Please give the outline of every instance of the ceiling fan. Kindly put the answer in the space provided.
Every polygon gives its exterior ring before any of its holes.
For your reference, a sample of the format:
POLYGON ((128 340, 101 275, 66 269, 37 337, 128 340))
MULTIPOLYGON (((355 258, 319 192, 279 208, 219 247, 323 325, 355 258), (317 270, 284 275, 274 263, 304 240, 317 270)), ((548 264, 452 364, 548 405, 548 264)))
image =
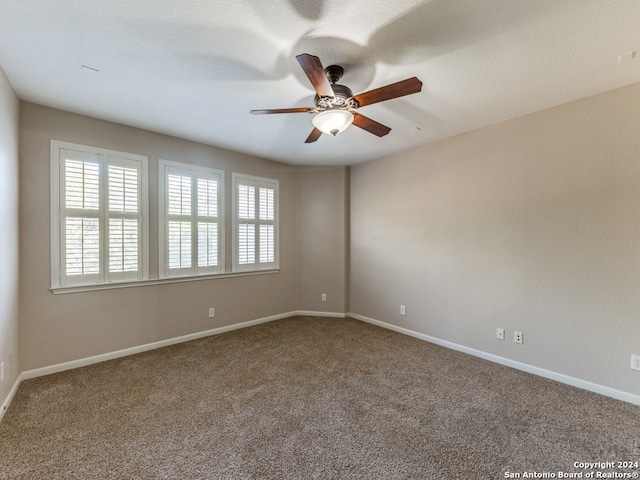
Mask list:
POLYGON ((315 107, 305 108, 294 108, 251 110, 251 114, 309 113, 316 114, 312 120, 314 128, 304 143, 313 143, 324 133, 336 135, 344 130, 351 124, 363 129, 379 137, 386 135, 390 132, 390 128, 355 111, 359 108, 368 105, 420 92, 423 84, 418 78, 414 77, 366 92, 354 95, 348 87, 337 83, 344 73, 344 69, 338 65, 334 65, 324 68, 319 58, 306 53, 295 56, 316 91, 315 100, 315 107))

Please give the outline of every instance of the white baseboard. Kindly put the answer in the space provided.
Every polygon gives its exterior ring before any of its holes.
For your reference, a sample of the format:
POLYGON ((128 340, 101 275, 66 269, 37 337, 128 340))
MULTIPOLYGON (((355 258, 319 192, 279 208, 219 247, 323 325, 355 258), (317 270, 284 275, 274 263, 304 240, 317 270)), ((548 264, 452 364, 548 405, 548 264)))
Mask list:
POLYGON ((454 350, 458 351, 496 363, 510 367, 559 382, 633 404, 640 405, 640 396, 630 393, 597 384, 584 380, 548 370, 506 358, 447 341, 411 330, 354 313, 349 312, 346 316, 359 320, 407 335, 454 350))
POLYGON ((110 360, 151 350, 219 334, 277 320, 297 315, 340 318, 350 317, 432 343, 543 377, 640 406, 640 396, 607 387, 509 359, 470 348, 413 331, 408 329, 353 313, 324 312, 308 311, 293 311, 286 313, 280 314, 204 331, 94 356, 22 372, 16 381, 9 394, 0 407, 0 422, 9 407, 22 381, 110 360))
POLYGON ((346 313, 334 312, 307 311, 297 311, 295 315, 306 316, 324 317, 339 318, 346 318, 346 313))
POLYGON ((20 374, 8 396, 2 404, 0 412, 0 422, 12 401, 22 381, 46 375, 57 373, 139 353, 193 340, 223 333, 281 319, 297 315, 310 316, 346 318, 346 313, 306 311, 294 311, 271 316, 213 329, 155 342, 108 353, 25 371, 20 374))
POLYGON ((17 392, 19 387, 22 380, 21 374, 16 380, 6 399, 5 399, 0 408, 0 423, 4 417, 4 416, 17 392))
POLYGON ((94 356, 22 372, 21 377, 22 380, 29 379, 60 372, 110 360, 151 350, 210 336, 277 320, 297 315, 324 317, 333 317, 346 318, 346 313, 304 311, 293 311, 285 313, 271 316, 204 331, 142 345, 94 356))
POLYGON ((103 354, 44 367, 25 371, 20 374, 8 396, 2 404, 0 412, 0 422, 8 409, 22 381, 77 368, 147 351, 193 340, 223 333, 285 318, 292 316, 297 315, 297 311, 290 312, 271 316, 213 329, 151 343, 103 354))
POLYGON ((60 372, 110 360, 156 349, 176 344, 198 339, 252 326, 285 318, 296 315, 296 311, 285 313, 243 322, 227 326, 221 327, 151 343, 94 356, 62 363, 36 369, 25 371, 21 374, 21 379, 29 379, 60 372))

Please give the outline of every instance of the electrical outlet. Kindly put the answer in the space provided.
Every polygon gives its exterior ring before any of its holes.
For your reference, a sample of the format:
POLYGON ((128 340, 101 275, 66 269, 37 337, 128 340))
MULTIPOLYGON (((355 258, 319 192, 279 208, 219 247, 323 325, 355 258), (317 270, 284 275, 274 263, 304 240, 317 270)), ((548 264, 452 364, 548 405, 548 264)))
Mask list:
POLYGON ((322 301, 326 301, 327 299, 327 295, 324 293, 322 293, 321 298, 322 301))
POLYGON ((215 309, 214 307, 210 307, 208 311, 208 316, 211 318, 215 316, 215 309))
POLYGON ((406 307, 405 305, 401 305, 400 308, 400 314, 404 316, 406 316, 407 315, 406 311, 406 307))
POLYGON ((505 330, 502 328, 497 328, 496 335, 497 338, 501 340, 504 340, 505 338, 505 330))
POLYGON ((523 333, 521 332, 514 331, 514 343, 523 344, 523 333))
POLYGON ((631 355, 631 369, 640 371, 640 355, 631 355))

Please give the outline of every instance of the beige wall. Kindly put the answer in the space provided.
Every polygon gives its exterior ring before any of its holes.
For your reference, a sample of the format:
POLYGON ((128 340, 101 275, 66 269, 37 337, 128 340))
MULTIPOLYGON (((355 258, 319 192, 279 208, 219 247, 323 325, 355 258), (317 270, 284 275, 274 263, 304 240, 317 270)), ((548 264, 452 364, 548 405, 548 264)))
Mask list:
MULTIPOLYGON (((629 369, 629 354, 640 354, 640 296, 636 293, 640 280, 640 143, 636 138, 640 127, 640 85, 634 85, 457 137, 385 159, 347 168, 296 168, 150 132, 22 102, 20 112, 20 366, 18 362, 16 283, 17 240, 14 233, 1 231, 0 267, 15 268, 2 291, 10 299, 0 307, 0 356, 9 357, 8 381, 0 385, 1 400, 20 372, 219 327, 298 310, 342 313, 348 311, 470 348, 626 392, 639 395, 638 373, 629 369), (150 156, 150 179, 157 178, 157 158, 207 165, 227 171, 226 185, 233 171, 279 179, 281 191, 281 273, 229 278, 53 296, 49 289, 49 142, 51 138, 150 156), (513 344, 512 330, 524 331, 524 345, 513 344), (507 340, 495 340, 495 327, 507 328, 507 340), (216 318, 207 318, 207 307, 216 306, 216 318), (408 316, 399 316, 399 305, 407 305, 408 316)), ((0 165, 9 172, 0 178, 0 191, 14 206, 0 212, 17 223, 17 101, 6 79, 0 77, 0 165)), ((150 181, 151 239, 157 238, 157 181, 150 181)), ((157 242, 151 241, 151 277, 158 276, 157 242)), ((228 230, 227 259, 229 263, 231 243, 228 230)), ((232 205, 227 188, 227 209, 232 205)))
POLYGON ((298 170, 297 220, 298 282, 298 305, 300 310, 314 312, 326 312, 344 314, 347 310, 347 276, 348 224, 348 184, 349 180, 347 167, 317 167, 298 170), (322 301, 322 293, 326 293, 326 301, 322 301))
POLYGON ((351 168, 351 312, 449 342, 636 395, 640 393, 640 372, 630 370, 630 355, 640 353, 640 83, 450 139, 389 158, 351 168), (524 345, 513 344, 513 330, 524 332, 524 345), (507 340, 496 340, 496 327, 507 328, 507 340), (399 316, 399 305, 407 304, 408 316, 399 316))
MULTIPOLYGON (((293 167, 179 139, 23 102, 20 117, 21 200, 21 279, 20 286, 22 371, 26 371, 242 322, 281 314, 297 310, 296 285, 296 174, 293 167), (50 138, 150 156, 150 277, 158 277, 157 163, 159 158, 214 167, 226 171, 227 212, 231 210, 231 172, 238 172, 278 179, 280 183, 280 273, 237 277, 89 292, 53 295, 50 290, 50 247, 49 188, 50 138), (216 316, 210 319, 207 314, 210 306, 216 307, 216 316)), ((231 260, 231 230, 226 231, 227 263, 231 260)))
POLYGON ((1 67, 0 70, 0 226, 0 317, 0 362, 4 363, 4 378, 0 385, 0 406, 8 396, 20 373, 19 352, 19 330, 18 297, 19 268, 18 259, 19 250, 18 237, 19 224, 18 199, 19 192, 18 147, 19 102, 1 67))

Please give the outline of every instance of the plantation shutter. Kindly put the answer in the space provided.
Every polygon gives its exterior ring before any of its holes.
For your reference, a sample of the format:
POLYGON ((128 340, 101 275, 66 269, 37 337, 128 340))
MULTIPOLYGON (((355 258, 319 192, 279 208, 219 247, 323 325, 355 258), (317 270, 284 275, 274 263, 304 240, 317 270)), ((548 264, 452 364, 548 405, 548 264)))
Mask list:
POLYGON ((52 285, 57 286, 87 285, 139 279, 144 277, 143 258, 143 161, 111 156, 102 153, 95 153, 67 148, 55 149, 57 157, 55 176, 60 185, 52 190, 52 197, 60 206, 51 217, 57 217, 52 229, 52 234, 59 236, 58 253, 54 250, 52 256, 52 285))
POLYGON ((217 179, 205 178, 197 178, 197 209, 198 241, 197 245, 198 255, 198 265, 199 269, 219 266, 219 208, 218 204, 219 192, 219 183, 217 179))
POLYGON ((65 150, 61 156, 62 164, 62 202, 62 239, 61 243, 62 255, 62 264, 61 275, 64 280, 63 283, 72 284, 88 283, 100 281, 101 263, 100 180, 100 156, 81 152, 65 150))
POLYGON ((110 157, 108 161, 108 259, 108 275, 110 280, 141 279, 142 275, 141 261, 142 241, 141 185, 142 179, 141 164, 131 161, 110 157))
POLYGON ((259 260, 261 264, 267 264, 272 265, 275 260, 275 192, 274 188, 260 187, 259 203, 260 215, 260 236, 259 240, 260 248, 260 253, 259 260))
POLYGON ((250 185, 238 184, 238 191, 238 263, 241 265, 253 265, 255 262, 255 226, 256 222, 255 209, 255 187, 250 185))
POLYGON ((161 160, 161 168, 164 172, 163 188, 165 201, 164 200, 165 236, 163 242, 165 253, 163 261, 165 265, 164 276, 183 275, 200 275, 220 272, 224 267, 222 260, 222 173, 216 170, 161 160))
POLYGON ((235 203, 234 250, 235 256, 234 267, 235 271, 251 271, 277 268, 277 190, 278 184, 277 180, 266 179, 258 177, 252 177, 234 174, 235 196, 235 203))
POLYGON ((169 169, 175 173, 167 173, 166 187, 168 203, 167 209, 168 239, 168 265, 169 271, 191 273, 192 269, 192 241, 191 237, 192 227, 192 208, 191 204, 192 192, 191 177, 187 175, 181 175, 173 169, 169 169))

